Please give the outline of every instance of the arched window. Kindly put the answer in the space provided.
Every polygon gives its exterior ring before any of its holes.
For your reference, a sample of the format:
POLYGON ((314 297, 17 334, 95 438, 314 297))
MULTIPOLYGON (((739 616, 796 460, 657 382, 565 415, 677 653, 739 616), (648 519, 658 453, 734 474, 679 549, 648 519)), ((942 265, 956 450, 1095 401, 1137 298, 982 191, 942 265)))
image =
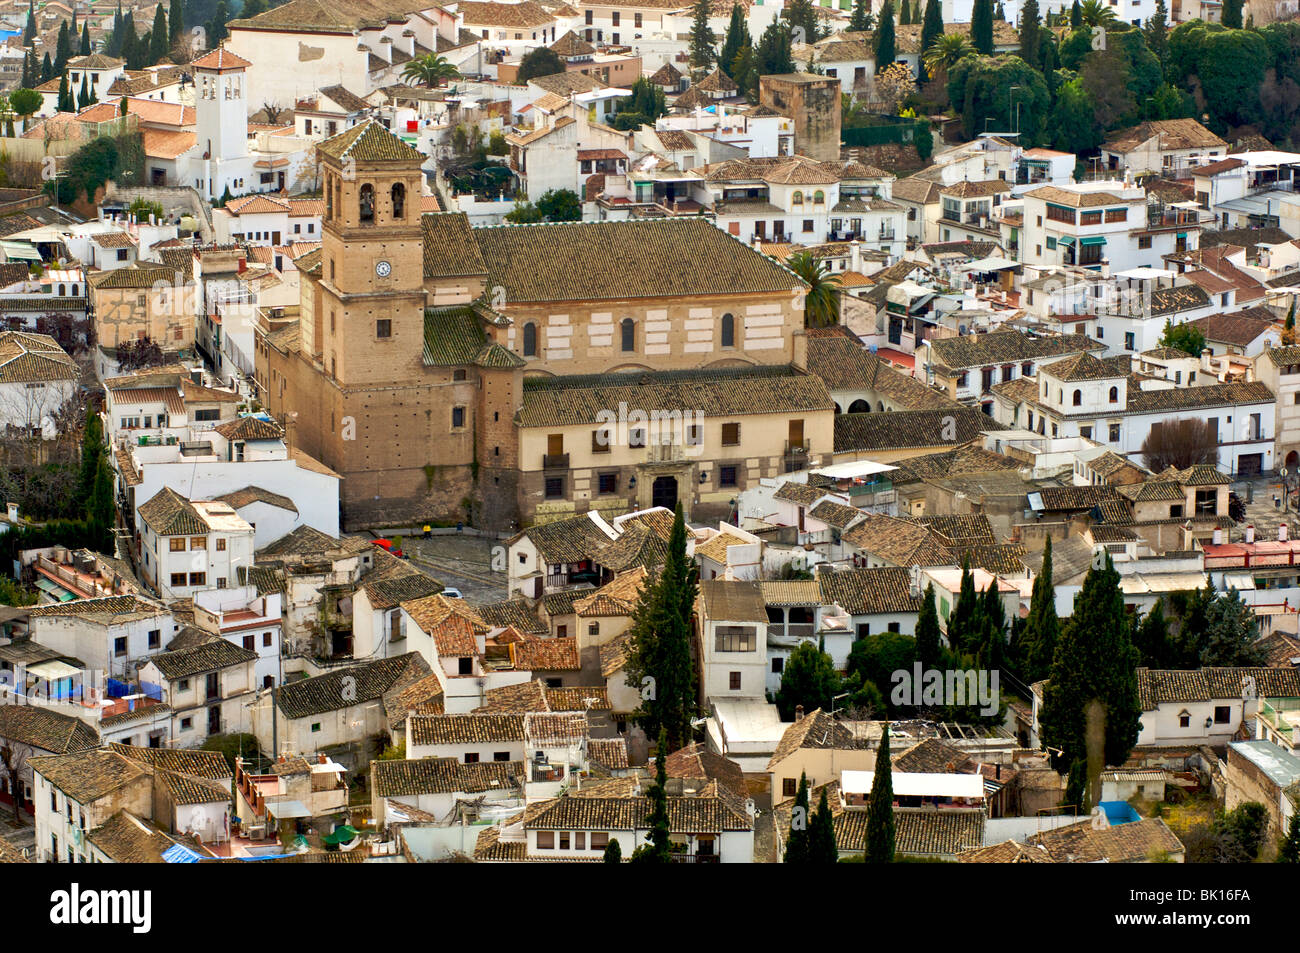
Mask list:
POLYGON ((373 185, 367 183, 362 185, 359 191, 359 221, 364 224, 374 223, 375 198, 373 185))
POLYGON ((1064 396, 1062 388, 1058 388, 1058 404, 1064 403, 1064 396))
POLYGON ((793 193, 792 200, 792 205, 803 205, 803 192, 797 190, 793 193))
POLYGON ((814 204, 821 205, 825 203, 825 195, 823 191, 819 190, 814 193, 813 200, 814 204))
POLYGON ((624 352, 631 352, 635 351, 635 326, 634 321, 630 318, 625 318, 621 323, 621 350, 624 352))
POLYGON ((406 193, 405 186, 400 182, 394 184, 391 189, 391 196, 393 215, 394 219, 404 219, 404 208, 406 193))
POLYGON ((65 285, 61 283, 58 286, 58 292, 57 292, 59 296, 64 296, 66 292, 65 291, 65 285))
POLYGON ((534 357, 537 353, 537 333, 536 324, 529 322, 524 325, 523 332, 523 344, 524 356, 529 357, 534 357))
POLYGON ((1112 386, 1109 391, 1109 403, 1118 403, 1118 390, 1117 386, 1112 386))
POLYGON ((1073 396, 1072 400, 1073 406, 1081 406, 1082 401, 1082 397, 1081 390, 1077 389, 1073 392, 1073 396))
POLYGON ((734 316, 730 313, 726 313, 722 316, 721 323, 721 346, 725 348, 735 347, 735 325, 734 316))
POLYGON ((326 204, 325 218, 328 220, 333 218, 334 200, 334 192, 333 183, 328 183, 325 190, 326 204))

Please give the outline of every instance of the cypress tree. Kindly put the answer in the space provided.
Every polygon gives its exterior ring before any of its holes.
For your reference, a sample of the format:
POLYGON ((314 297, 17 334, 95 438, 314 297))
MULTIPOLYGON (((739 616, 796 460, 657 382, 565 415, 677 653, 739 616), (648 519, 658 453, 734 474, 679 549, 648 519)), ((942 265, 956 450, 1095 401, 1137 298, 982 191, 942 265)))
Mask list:
POLYGON ((690 66, 696 70, 705 70, 712 64, 715 58, 714 46, 716 39, 708 23, 711 7, 709 0, 695 0, 689 41, 690 57, 690 66))
POLYGON ((872 29, 874 19, 870 11, 871 7, 871 0, 854 0, 852 11, 848 27, 849 32, 866 32, 872 29))
POLYGON ((1049 33, 1042 37, 1041 69, 1049 92, 1054 100, 1058 83, 1058 79, 1055 74, 1058 67, 1056 44, 1053 36, 1049 33))
POLYGON ((83 74, 81 85, 77 98, 77 107, 78 111, 90 105, 90 99, 88 87, 87 76, 83 74))
POLYGON ((974 0, 971 25, 971 43, 977 54, 989 56, 993 55, 993 21, 994 17, 992 0, 974 0))
POLYGON ((896 60, 896 45, 894 19, 894 9, 892 0, 885 0, 880 15, 875 36, 875 56, 877 72, 881 72, 896 60))
POLYGON ((1053 573, 1052 539, 1047 537, 1041 571, 1034 581, 1024 637, 1027 654, 1025 675, 1028 682, 1041 680, 1049 676, 1059 634, 1060 625, 1055 606, 1055 595, 1053 573))
POLYGON ((734 72, 736 59, 742 48, 752 43, 743 9, 738 4, 733 6, 731 18, 719 58, 719 65, 728 76, 735 80, 734 72))
POLYGON ((24 46, 31 47, 34 43, 37 31, 33 12, 29 8, 29 13, 24 31, 23 40, 24 46))
POLYGON ((1091 753, 1102 756, 1105 764, 1123 764, 1136 741, 1140 714, 1136 673, 1138 654, 1132 643, 1118 575, 1108 554, 1102 567, 1091 567, 1075 602, 1072 616, 1062 630, 1052 664, 1050 680, 1045 689, 1040 719, 1044 744, 1061 750, 1057 764, 1073 765, 1078 760, 1089 760, 1089 728, 1098 733, 1103 749, 1091 753), (1098 705, 1102 724, 1090 724, 1089 706, 1098 705))
POLYGON ((1082 24, 1082 14, 1079 0, 1073 0, 1070 12, 1070 25, 1073 30, 1077 30, 1082 24))
MULTIPOLYGON (((88 502, 86 515, 88 522, 102 534, 105 539, 109 539, 116 523, 116 512, 113 494, 113 481, 107 456, 103 455, 99 459, 91 495, 88 502)), ((112 555, 112 550, 106 547, 104 551, 112 555)))
POLYGON ((998 21, 1006 21, 1005 9, 1002 0, 999 0, 996 7, 994 19, 998 21))
POLYGON ((670 750, 665 733, 661 730, 656 755, 656 782, 648 789, 647 796, 651 803, 651 810, 647 819, 650 829, 649 841, 634 850, 631 860, 634 863, 667 863, 671 861, 669 846, 670 831, 667 810, 666 773, 666 759, 670 750))
POLYGON ((917 657, 925 669, 933 667, 939 662, 942 650, 940 628, 932 583, 927 585, 918 614, 915 632, 917 657))
POLYGON ((179 38, 184 29, 184 20, 182 0, 171 0, 169 15, 168 20, 170 31, 169 35, 172 43, 179 38))
MULTIPOLYGON (((941 0, 927 0, 922 25, 920 44, 920 49, 922 54, 929 49, 938 38, 943 35, 943 26, 941 0)), ((920 66, 923 79, 926 74, 922 57, 920 66)))
POLYGON ((829 805, 826 786, 823 784, 817 809, 811 821, 809 835, 809 861, 815 864, 830 863, 838 863, 838 852, 832 814, 829 805))
POLYGON ((977 660, 980 666, 987 670, 999 670, 1004 666, 1006 654, 1006 615, 995 577, 985 589, 981 602, 979 617, 977 660))
POLYGON ((1241 29, 1243 25, 1243 0, 1224 0, 1221 11, 1221 22, 1224 27, 1230 29, 1241 29))
POLYGON ((1037 0, 1027 0, 1022 8, 1019 37, 1020 41, 1020 57, 1028 64, 1037 64, 1041 58, 1041 34, 1042 28, 1039 21, 1039 11, 1037 0))
POLYGON ((61 72, 65 69, 67 61, 71 58, 72 50, 71 41, 68 29, 68 23, 65 19, 61 23, 56 45, 55 68, 57 72, 61 72))
POLYGON ((34 81, 33 70, 33 50, 27 49, 24 55, 24 62, 22 75, 20 83, 20 88, 31 89, 36 85, 34 81))
POLYGON ((755 76, 791 73, 795 68, 791 53, 791 35, 789 25, 777 18, 764 31, 755 50, 755 76))
POLYGON ((643 699, 639 717, 647 731, 666 731, 670 750, 676 750, 689 742, 691 734, 690 722, 695 712, 695 679, 690 650, 691 617, 698 587, 698 571, 686 555, 686 535, 683 514, 679 504, 676 511, 665 562, 657 580, 644 587, 633 616, 630 655, 626 670, 628 684, 641 691, 643 699))
POLYGON ((1168 57, 1168 14, 1166 0, 1157 0, 1154 12, 1144 25, 1143 30, 1148 47, 1160 63, 1163 70, 1168 57))
POLYGON ((61 112, 75 112, 75 103, 69 88, 68 78, 66 72, 61 76, 57 102, 57 109, 61 112))
POLYGON ((603 858, 603 863, 608 863, 617 864, 622 862, 622 855, 620 843, 617 839, 611 838, 608 842, 604 851, 603 858))
POLYGON ((219 0, 213 20, 207 26, 207 44, 209 48, 215 48, 229 35, 226 25, 230 18, 226 0, 219 0))
POLYGON ((898 19, 898 25, 911 25, 911 12, 909 4, 909 0, 901 0, 900 5, 898 19))
POLYGON ((868 810, 864 859, 865 863, 893 863, 895 851, 895 824, 893 812, 892 770, 889 739, 889 724, 885 721, 879 749, 877 753, 868 810))
POLYGON ((49 51, 46 51, 42 63, 40 73, 40 81, 43 83, 48 81, 54 77, 54 70, 49 51))
POLYGON ((156 6, 154 21, 150 37, 150 44, 148 56, 151 65, 159 62, 168 56, 171 46, 165 11, 161 3, 156 6))
POLYGON ((92 52, 92 47, 89 33, 88 22, 83 23, 79 49, 79 55, 84 56, 89 56, 92 52))
POLYGON ((102 422, 98 414, 93 409, 88 407, 86 412, 80 456, 80 464, 76 498, 80 508, 84 509, 87 505, 93 489, 94 480, 98 467, 99 460, 105 453, 102 422))
POLYGON ((956 605, 950 614, 947 623, 947 638, 950 648, 958 654, 969 651, 974 647, 969 644, 974 631, 979 606, 968 556, 963 561, 960 588, 956 605))
POLYGON ((791 822, 783 862, 789 864, 810 862, 810 835, 809 786, 805 771, 801 776, 791 816, 791 822))

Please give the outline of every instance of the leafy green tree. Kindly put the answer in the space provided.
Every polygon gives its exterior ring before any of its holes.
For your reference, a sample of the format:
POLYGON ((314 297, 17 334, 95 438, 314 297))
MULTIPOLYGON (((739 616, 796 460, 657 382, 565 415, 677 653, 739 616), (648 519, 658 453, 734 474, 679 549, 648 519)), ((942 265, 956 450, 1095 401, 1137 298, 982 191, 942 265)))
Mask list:
POLYGON ((686 554, 686 532, 680 503, 677 508, 664 565, 655 583, 644 587, 632 617, 629 656, 625 670, 628 684, 641 692, 643 702, 637 716, 647 731, 666 731, 670 751, 680 748, 690 740, 696 693, 694 671, 690 651, 692 616, 698 585, 698 571, 686 554))
POLYGON ((852 11, 848 27, 849 32, 867 32, 873 29, 875 19, 871 12, 871 0, 854 0, 852 11))
POLYGON ((732 9, 731 17, 720 53, 718 63, 725 73, 740 84, 734 73, 736 59, 742 48, 753 45, 749 31, 744 9, 737 3, 732 9))
POLYGON ((534 78, 565 72, 565 63, 555 52, 546 47, 539 47, 522 56, 517 74, 517 83, 521 85, 534 78))
POLYGON ((1163 669, 1171 666, 1171 647, 1169 643, 1169 625, 1164 613, 1164 599, 1157 599, 1155 603, 1136 625, 1134 642, 1139 652, 1142 666, 1154 669, 1163 669))
POLYGON ((1037 0, 1026 0, 1021 10, 1020 30, 1019 34, 1020 42, 1020 56, 1026 63, 1035 64, 1041 61, 1041 38, 1042 28, 1037 0))
POLYGON ((927 586, 922 598, 915 629, 916 656, 926 670, 933 667, 939 662, 942 649, 941 634, 932 582, 927 586))
POLYGON ((929 120, 919 122, 913 135, 913 145, 920 159, 927 162, 933 153, 933 136, 929 120))
POLYGON ((810 251, 800 251, 790 255, 786 261, 786 267, 807 284, 808 289, 805 295, 805 325, 809 327, 829 327, 838 324, 840 315, 839 276, 831 273, 824 259, 817 258, 810 251))
POLYGON ((112 472, 106 456, 101 456, 98 465, 91 495, 87 505, 87 518, 90 524, 104 534, 111 534, 116 522, 116 509, 113 496, 113 483, 112 472))
POLYGON ((781 15, 789 25, 793 42, 807 44, 815 43, 825 35, 825 31, 822 29, 816 6, 809 0, 787 0, 781 15))
POLYGON ((1266 664, 1266 654, 1257 644, 1259 633, 1258 616, 1243 602, 1235 587, 1209 603, 1205 642, 1200 655, 1201 667, 1258 667, 1266 664))
POLYGON ((607 844, 603 854, 603 863, 618 864, 622 862, 622 852, 619 840, 615 838, 611 838, 607 844))
POLYGON ((23 130, 26 131, 28 118, 39 111, 43 103, 43 97, 33 89, 21 88, 10 94, 10 104, 16 115, 23 119, 23 130))
POLYGON ((650 830, 648 841, 634 850, 631 859, 631 863, 671 863, 670 848, 670 828, 667 810, 666 771, 666 760, 670 749, 666 732, 661 729, 656 754, 656 781, 646 792, 652 808, 647 819, 650 830))
POLYGON ((1067 778, 1067 783, 1063 798, 1063 806, 1074 808, 1076 812, 1076 816, 1086 814, 1090 806, 1088 795, 1088 776, 1087 763, 1085 759, 1080 758, 1071 763, 1067 778))
POLYGON ((801 864, 810 862, 810 808, 809 787, 806 772, 802 772, 791 816, 791 823, 783 859, 785 864, 801 864))
MULTIPOLYGON (((853 642, 847 663, 848 679, 846 686, 857 695, 866 689, 864 697, 873 700, 877 696, 890 699, 889 712, 896 715, 911 711, 911 703, 895 704, 891 696, 893 687, 892 674, 898 671, 910 671, 918 658, 916 638, 902 634, 885 631, 867 635, 853 642)), ((861 705, 862 699, 854 697, 852 704, 861 705)))
POLYGON ((878 73, 893 63, 896 59, 896 45, 894 19, 894 9, 892 0, 885 0, 880 16, 875 36, 875 57, 876 69, 878 73))
POLYGON ((949 73, 948 92, 952 106, 961 112, 965 131, 972 139, 990 126, 995 129, 1019 129, 1021 142, 1026 146, 1035 146, 1047 141, 1051 99, 1041 73, 1016 56, 1004 55, 999 57, 968 56, 954 65, 949 73))
POLYGON ((796 708, 802 706, 807 712, 819 708, 826 710, 831 708, 833 697, 840 691, 840 679, 830 657, 810 641, 805 641, 793 650, 786 662, 775 701, 783 719, 793 718, 796 708))
POLYGON ((1204 334, 1197 328, 1189 323, 1174 325, 1168 319, 1160 343, 1160 347, 1172 347, 1193 356, 1199 357, 1204 350, 1206 342, 1204 334))
POLYGON ((972 11, 971 30, 971 43, 977 53, 986 56, 994 55, 993 42, 993 5, 992 0, 975 0, 972 11))
POLYGON ((1223 27, 1230 29, 1243 29, 1243 0, 1224 0, 1221 10, 1221 17, 1220 21, 1223 27))
POLYGON ((953 66, 968 56, 974 55, 974 50, 964 35, 957 33, 944 33, 928 45, 923 47, 922 61, 928 74, 932 77, 946 81, 953 66))
POLYGON ((1054 657, 1050 680, 1045 688, 1040 720, 1044 744, 1062 751, 1056 758, 1059 765, 1088 759, 1089 707, 1098 704, 1103 724, 1090 726, 1102 735, 1102 755, 1106 764, 1122 764, 1136 741, 1140 713, 1136 675, 1138 654, 1132 643, 1117 571, 1107 553, 1102 567, 1092 566, 1075 601, 1073 615, 1062 629, 1054 657))
POLYGON ((710 0, 694 0, 692 22, 689 41, 690 65, 694 71, 704 71, 714 62, 716 55, 714 48, 716 38, 709 25, 711 6, 710 0))
POLYGON ((1113 9, 1103 0, 1083 0, 1080 9, 1083 24, 1092 27, 1102 27, 1109 30, 1117 24, 1117 17, 1113 9))
POLYGON ((1282 840, 1279 846, 1277 863, 1300 864, 1300 812, 1292 814, 1287 835, 1282 840))
POLYGON ((1025 680, 1031 682, 1049 677, 1059 635, 1060 625, 1055 606, 1055 591, 1053 578, 1052 541, 1050 535, 1045 542, 1043 563, 1039 574, 1035 577, 1032 589, 1030 606, 1026 621, 1023 639, 1027 649, 1025 680))
POLYGON ((839 858, 832 813, 829 805, 826 785, 822 786, 817 809, 810 824, 809 841, 809 862, 816 864, 837 863, 839 858))
POLYGON ((1249 801, 1241 804, 1231 811, 1220 813, 1213 828, 1216 838, 1216 863, 1252 863, 1258 860, 1264 842, 1269 820, 1268 809, 1260 802, 1249 801))
POLYGON ((880 746, 877 752, 867 815, 864 856, 865 863, 893 863, 895 854, 895 824, 893 808, 892 770, 889 734, 889 722, 884 722, 880 746))
POLYGON ((571 190, 563 189, 558 190, 552 189, 544 193, 537 201, 537 208, 541 213, 544 221, 551 222, 574 221, 580 221, 582 217, 581 201, 577 194, 571 190))
POLYGON ((791 35, 788 22, 776 18, 764 31, 755 50, 755 88, 759 77, 766 75, 788 74, 795 71, 795 65, 791 53, 791 35))

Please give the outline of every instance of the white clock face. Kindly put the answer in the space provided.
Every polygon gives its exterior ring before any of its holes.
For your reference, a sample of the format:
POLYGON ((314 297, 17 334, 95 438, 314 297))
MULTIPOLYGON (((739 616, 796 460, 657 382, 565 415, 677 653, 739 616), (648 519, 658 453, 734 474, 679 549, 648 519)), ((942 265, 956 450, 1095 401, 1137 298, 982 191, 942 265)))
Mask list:
POLYGON ((391 263, 385 260, 379 260, 375 266, 375 272, 378 277, 385 278, 389 276, 391 272, 391 263))

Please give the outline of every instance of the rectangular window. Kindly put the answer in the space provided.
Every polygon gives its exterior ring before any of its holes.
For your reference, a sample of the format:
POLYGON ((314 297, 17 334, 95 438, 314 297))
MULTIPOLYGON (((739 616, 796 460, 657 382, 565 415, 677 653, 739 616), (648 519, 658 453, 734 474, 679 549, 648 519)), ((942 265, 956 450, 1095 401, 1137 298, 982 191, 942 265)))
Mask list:
POLYGON ((186 574, 183 572, 179 573, 172 573, 170 576, 170 585, 173 587, 182 587, 186 585, 186 574))
POLYGON ((1110 424, 1108 429, 1109 437, 1109 441, 1113 443, 1119 442, 1121 433, 1121 424, 1110 424))
POLYGON ((465 425, 465 407, 452 407, 452 427, 455 429, 463 428, 465 425))
POLYGON ((1050 220, 1072 224, 1076 223, 1076 214, 1074 210, 1069 208, 1048 204, 1046 207, 1046 217, 1050 220))
POLYGON ((169 550, 172 552, 184 552, 186 548, 186 540, 182 537, 174 537, 169 540, 169 550))
POLYGON ((215 549, 219 552, 224 552, 227 548, 227 542, 226 538, 217 538, 215 542, 215 549))
POLYGON ((1149 236, 1139 236, 1138 241, 1138 249, 1150 249, 1152 246, 1152 238, 1149 236))
POLYGON ((729 673, 729 690, 736 691, 741 690, 742 685, 741 674, 742 673, 733 671, 729 673))
POLYGON ((115 657, 124 657, 127 653, 127 637, 116 637, 114 640, 114 653, 115 657))
POLYGON ((564 497, 564 481, 563 477, 549 477, 545 479, 545 486, 544 491, 546 499, 560 499, 564 497))
POLYGON ((192 717, 185 717, 181 719, 180 725, 181 731, 188 731, 192 729, 193 721, 192 717))
POLYGON ((494 752, 493 757, 494 762, 510 762, 510 755, 508 751, 500 751, 498 752, 494 752))
POLYGON ((618 477, 616 473, 603 473, 598 475, 598 492, 601 494, 612 494, 617 492, 618 484, 618 477))
POLYGON ((464 763, 468 764, 479 763, 479 757, 478 753, 466 753, 464 756, 464 763))
POLYGON ((721 466, 719 469, 719 485, 723 487, 733 487, 737 486, 737 466, 721 466))
POLYGON ((206 550, 206 537, 190 537, 190 550, 206 550))
POLYGON ((1108 223, 1125 222, 1127 219, 1127 210, 1122 207, 1117 209, 1107 209, 1105 212, 1105 221, 1108 223))
POLYGON ((1229 724, 1231 717, 1231 710, 1230 706, 1215 706, 1214 721, 1217 724, 1229 724))
POLYGON ((1080 222, 1082 226, 1101 224, 1102 220, 1102 211, 1089 211, 1081 213, 1080 222))
POLYGON ((735 446, 740 444, 740 423, 735 422, 731 423, 724 423, 722 426, 722 446, 735 446))
MULTIPOLYGON (((537 848, 547 850, 554 849, 555 845, 555 836, 554 832, 548 831, 537 831, 537 848)), ((590 22, 591 12, 587 10, 588 22, 590 22)))
MULTIPOLYGON (((591 832, 589 836, 589 849, 602 851, 608 846, 610 835, 606 832, 591 832)), ((637 17, 639 21, 640 16, 638 13, 637 17)))
POLYGON ((591 451, 593 454, 602 453, 607 453, 611 451, 611 442, 607 428, 602 428, 592 431, 592 440, 591 451))
POLYGON ((192 586, 206 585, 206 573, 202 572, 194 572, 189 574, 189 584, 192 586))
POLYGON ((378 319, 376 322, 376 337, 383 339, 391 338, 391 319, 378 319))
POLYGON ((147 638, 147 644, 150 649, 156 649, 161 647, 161 635, 160 630, 149 630, 147 638))
POLYGON ((753 652, 756 646, 755 631, 752 627, 738 626, 718 626, 715 630, 715 652, 753 652))
POLYGON ((785 797, 793 797, 797 796, 797 791, 798 781, 794 778, 782 778, 782 795, 785 797))
POLYGON ((1209 489, 1199 489, 1195 491, 1195 509, 1196 515, 1201 516, 1217 515, 1218 493, 1217 489, 1211 488, 1209 489))

